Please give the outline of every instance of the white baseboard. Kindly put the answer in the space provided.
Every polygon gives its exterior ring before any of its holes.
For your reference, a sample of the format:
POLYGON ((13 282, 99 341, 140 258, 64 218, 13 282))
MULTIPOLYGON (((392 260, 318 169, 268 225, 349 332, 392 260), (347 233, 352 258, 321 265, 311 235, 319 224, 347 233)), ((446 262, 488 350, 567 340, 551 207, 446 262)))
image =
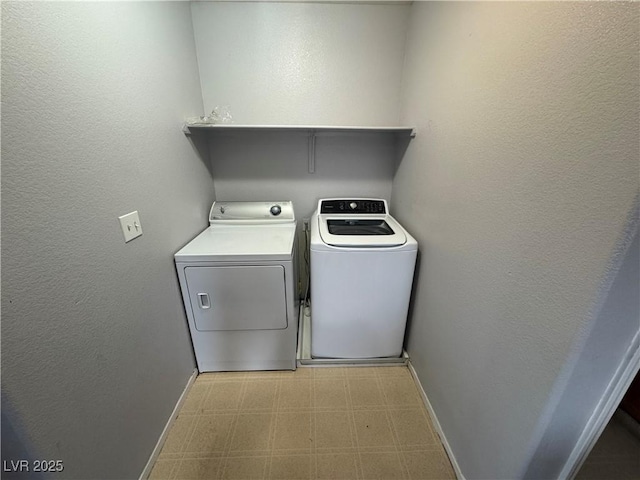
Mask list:
POLYGON ((423 388, 415 370, 409 360, 408 367, 415 382, 418 387, 418 389, 426 408, 432 420, 433 424, 453 467, 458 480, 466 480, 458 464, 454 454, 449 444, 443 431, 433 408, 423 388))
POLYGON ((191 388, 198 374, 198 370, 195 368, 187 383, 172 412, 147 462, 138 480, 147 480, 167 438, 169 432, 191 388))

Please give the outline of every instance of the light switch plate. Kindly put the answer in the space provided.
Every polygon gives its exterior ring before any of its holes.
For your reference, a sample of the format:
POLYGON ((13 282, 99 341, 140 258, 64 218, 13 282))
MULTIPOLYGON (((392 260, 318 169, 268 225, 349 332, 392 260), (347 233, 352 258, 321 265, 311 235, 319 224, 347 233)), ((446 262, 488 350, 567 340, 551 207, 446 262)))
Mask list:
POLYGON ((139 217, 138 211, 135 211, 119 217, 120 223, 124 237, 125 243, 130 241, 142 235, 142 228, 141 223, 139 217))

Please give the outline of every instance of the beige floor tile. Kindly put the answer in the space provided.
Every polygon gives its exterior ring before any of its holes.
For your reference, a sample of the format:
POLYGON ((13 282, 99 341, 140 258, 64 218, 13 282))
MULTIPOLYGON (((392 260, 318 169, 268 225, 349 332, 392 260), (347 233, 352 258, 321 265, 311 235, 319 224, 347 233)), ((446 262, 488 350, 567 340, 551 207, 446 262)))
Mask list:
POLYGON ((299 450, 310 449, 312 444, 311 418, 312 412, 285 412, 276 414, 274 443, 273 450, 299 450))
POLYGON ((315 408, 347 408, 348 404, 347 400, 346 381, 347 380, 339 378, 337 379, 317 379, 314 381, 315 401, 315 408))
POLYGON ((258 457, 230 457, 225 460, 223 472, 221 478, 228 480, 236 479, 238 480, 263 479, 266 473, 269 458, 266 456, 262 456, 258 457))
POLYGON ((406 478, 401 461, 397 453, 393 452, 388 452, 384 453, 361 453, 360 458, 364 480, 374 479, 387 480, 400 480, 406 478))
POLYGON ((247 371, 245 378, 249 380, 251 379, 270 380, 278 379, 282 377, 284 371, 247 371))
POLYGON ((391 406, 421 406, 422 403, 412 377, 403 376, 398 377, 394 376, 386 376, 379 377, 381 387, 387 404, 391 406))
POLYGON ((350 413, 347 411, 327 412, 321 411, 315 411, 315 444, 316 448, 332 448, 351 447, 355 446, 350 427, 350 413))
POLYGON ((373 377, 377 376, 378 367, 351 367, 345 369, 346 378, 363 377, 373 377))
POLYGON ((310 367, 298 367, 295 371, 291 371, 283 372, 283 377, 287 377, 292 374, 295 378, 302 379, 306 378, 309 379, 313 378, 314 368, 310 367))
POLYGON ((312 455, 292 455, 278 456, 274 455, 271 459, 269 474, 268 479, 281 479, 304 480, 312 478, 312 455))
POLYGON ((266 380, 252 379, 247 379, 246 381, 241 403, 240 408, 243 410, 272 410, 275 405, 276 396, 278 381, 275 379, 266 380))
POLYGON ((387 480, 410 478, 439 478, 454 479, 453 470, 432 427, 409 371, 406 367, 369 367, 331 368, 302 368, 295 371, 269 372, 220 372, 200 375, 196 380, 170 433, 152 472, 152 479, 227 478, 232 479, 289 478, 304 480, 316 478, 343 479, 381 478, 387 480))
POLYGON ((411 374, 407 366, 389 366, 387 367, 380 367, 376 369, 378 377, 399 377, 412 378, 411 374))
POLYGON ((164 460, 178 460, 182 459, 183 455, 183 453, 182 452, 178 453, 168 453, 163 450, 162 450, 158 458, 164 460))
POLYGON ((235 411, 239 409, 243 385, 243 382, 231 381, 219 381, 210 385, 210 388, 201 406, 202 411, 206 412, 211 411, 235 411))
POLYGON ((314 378, 319 379, 331 379, 342 378, 346 376, 346 371, 349 368, 341 367, 317 367, 313 369, 314 378))
POLYGON ((365 410, 363 411, 354 411, 353 414, 355 422, 355 427, 357 438, 357 443, 359 447, 394 447, 394 439, 385 410, 365 410))
POLYGON ((217 375, 220 375, 217 373, 199 373, 197 377, 194 383, 194 384, 209 383, 215 381, 217 375))
POLYGON ((230 451, 267 451, 270 447, 270 440, 273 414, 268 413, 262 414, 239 414, 231 442, 230 451))
POLYGON ((398 444, 401 446, 420 446, 433 445, 438 443, 435 436, 432 431, 429 421, 423 409, 419 408, 413 408, 409 409, 393 409, 389 410, 389 416, 391 420, 398 438, 398 444))
POLYGON ((455 475, 451 466, 445 454, 437 451, 414 451, 402 453, 404 460, 409 472, 409 476, 411 480, 455 480, 455 475))
POLYGON ((197 413, 200 409, 202 403, 208 391, 210 384, 202 382, 200 383, 194 383, 189 391, 189 393, 181 409, 181 413, 197 413))
POLYGON ((174 469, 180 462, 179 460, 172 460, 158 459, 155 463, 148 480, 168 480, 172 478, 171 475, 174 469))
POLYGON ((310 409, 312 406, 312 389, 313 381, 310 379, 292 379, 288 380, 281 380, 280 389, 278 396, 278 402, 277 406, 278 410, 287 409, 310 409))
POLYGON ((218 454, 224 453, 230 437, 234 420, 234 415, 203 415, 198 417, 193 432, 184 452, 193 453, 218 454))
POLYGON ((204 459, 196 459, 182 460, 176 471, 175 478, 181 480, 207 480, 220 479, 222 460, 219 458, 206 458, 204 459))
POLYGON ((385 402, 382 392, 375 377, 371 377, 369 378, 348 378, 348 384, 349 392, 353 408, 377 406, 383 406, 385 402))
POLYGON ((246 372, 242 371, 240 372, 212 372, 202 373, 197 377, 196 382, 202 382, 225 381, 239 381, 243 380, 246 376, 246 372))
POLYGON ((316 480, 346 480, 357 479, 357 454, 320 454, 316 456, 316 480))
POLYGON ((175 421, 164 444, 161 454, 174 454, 183 452, 197 417, 193 416, 189 416, 179 415, 175 421))

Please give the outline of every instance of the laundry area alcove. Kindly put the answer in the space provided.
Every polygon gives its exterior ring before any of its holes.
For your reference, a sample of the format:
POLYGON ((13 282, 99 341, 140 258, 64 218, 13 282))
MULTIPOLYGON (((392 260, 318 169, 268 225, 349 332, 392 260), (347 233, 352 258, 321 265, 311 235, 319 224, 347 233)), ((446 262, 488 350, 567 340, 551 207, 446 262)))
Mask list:
MULTIPOLYGON (((207 2, 7 2, 2 2, 2 440, 3 478, 34 478, 35 459, 43 460, 51 478, 468 478, 575 478, 639 367, 638 257, 640 45, 640 3, 460 2, 207 2), (299 277, 288 287, 305 312, 307 227, 322 199, 381 203, 418 244, 401 366, 301 366, 289 371, 199 372, 174 254, 208 228, 213 202, 293 202, 299 277), (217 108, 225 123, 196 124, 217 108)), ((205 310, 216 297, 193 291, 205 310)))

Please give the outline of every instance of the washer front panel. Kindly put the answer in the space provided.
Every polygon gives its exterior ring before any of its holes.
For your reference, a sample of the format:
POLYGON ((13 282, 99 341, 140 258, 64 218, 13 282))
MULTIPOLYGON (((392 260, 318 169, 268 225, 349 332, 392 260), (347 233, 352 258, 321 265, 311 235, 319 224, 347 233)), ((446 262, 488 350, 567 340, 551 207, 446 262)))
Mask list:
POLYGON ((378 210, 380 203, 374 199, 358 199, 354 201, 333 199, 331 204, 337 212, 319 213, 323 200, 319 201, 319 210, 312 216, 310 250, 311 280, 311 355, 315 358, 360 358, 397 357, 401 356, 417 252, 417 241, 389 214, 370 214, 366 211, 378 210), (328 221, 341 221, 333 234, 329 232, 328 221), (358 221, 371 220, 368 224, 357 226, 358 221), (338 213, 348 208, 354 213, 338 213), (388 227, 378 224, 383 219, 388 227), (354 234, 348 234, 351 227, 354 234))

